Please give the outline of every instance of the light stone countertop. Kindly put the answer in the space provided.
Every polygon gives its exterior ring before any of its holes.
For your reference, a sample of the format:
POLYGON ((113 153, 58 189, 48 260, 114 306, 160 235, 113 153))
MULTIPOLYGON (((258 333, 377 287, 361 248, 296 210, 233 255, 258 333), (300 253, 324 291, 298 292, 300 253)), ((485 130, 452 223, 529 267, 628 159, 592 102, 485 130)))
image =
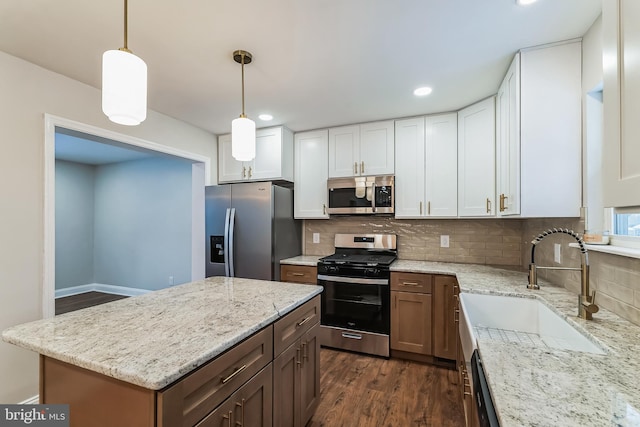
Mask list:
POLYGON ((281 260, 280 263, 282 265, 291 265, 312 266, 316 267, 319 260, 323 256, 307 255, 301 255, 294 257, 290 258, 281 260))
POLYGON ((577 295, 561 287, 554 286, 540 279, 541 290, 533 291, 526 289, 527 273, 478 265, 398 260, 390 268, 394 271, 456 275, 461 292, 486 293, 539 298, 590 339, 604 348, 607 354, 603 355, 543 348, 514 343, 506 343, 485 339, 478 340, 478 346, 493 399, 502 427, 543 426, 563 427, 640 426, 640 328, 602 307, 591 322, 577 317, 577 295))
POLYGON ((212 277, 206 279, 57 316, 12 327, 2 332, 2 340, 53 358, 149 389, 159 390, 192 371, 320 293, 322 287, 300 284, 220 277, 212 277))

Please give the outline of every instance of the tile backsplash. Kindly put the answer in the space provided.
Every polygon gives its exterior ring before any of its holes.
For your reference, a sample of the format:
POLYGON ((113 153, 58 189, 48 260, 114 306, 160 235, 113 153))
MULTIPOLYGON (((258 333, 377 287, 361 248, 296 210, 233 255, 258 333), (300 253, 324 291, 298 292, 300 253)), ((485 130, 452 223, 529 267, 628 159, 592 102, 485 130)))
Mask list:
MULTIPOLYGON (((382 233, 398 235, 398 252, 401 259, 483 264, 526 270, 530 262, 531 242, 538 234, 550 228, 567 228, 582 233, 584 229, 584 222, 578 218, 528 219, 461 219, 403 220, 390 217, 346 216, 323 220, 304 220, 304 253, 308 255, 328 255, 334 252, 334 237, 336 233, 382 233), (440 247, 440 235, 449 235, 449 248, 440 247), (320 243, 313 243, 313 233, 320 233, 320 243)), ((591 289, 597 290, 596 303, 605 308, 640 326, 640 259, 635 259, 589 251, 591 289)), ((545 238, 536 248, 536 264, 553 266, 553 243, 562 244, 562 266, 580 266, 580 250, 568 246, 575 239, 563 234, 555 234, 545 238)), ((580 288, 580 271, 546 271, 540 270, 539 275, 576 293, 576 301, 580 288)))
POLYGON ((522 220, 516 219, 507 220, 497 219, 463 220, 459 219, 451 220, 404 220, 387 217, 346 216, 333 218, 329 220, 305 220, 305 232, 304 253, 308 255, 328 255, 334 252, 334 237, 336 233, 377 233, 398 235, 398 254, 401 259, 483 264, 507 266, 521 266, 522 220), (442 235, 449 235, 449 248, 440 247, 440 239, 442 235), (313 244, 313 233, 320 233, 320 243, 313 244))

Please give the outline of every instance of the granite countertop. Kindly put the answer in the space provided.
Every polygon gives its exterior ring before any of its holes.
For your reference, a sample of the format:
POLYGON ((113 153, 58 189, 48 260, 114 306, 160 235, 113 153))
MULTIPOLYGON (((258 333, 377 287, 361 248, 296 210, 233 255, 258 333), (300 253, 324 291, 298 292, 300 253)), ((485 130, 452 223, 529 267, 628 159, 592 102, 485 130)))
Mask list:
POLYGON ((12 327, 2 332, 3 340, 53 358, 149 389, 159 390, 200 366, 320 293, 322 287, 300 284, 220 277, 212 277, 206 279, 57 316, 12 327))
POLYGON ((477 343, 500 422, 502 427, 541 426, 583 427, 590 426, 640 426, 640 328, 602 307, 591 322, 577 317, 577 294, 539 279, 541 290, 531 291, 526 288, 527 273, 469 264, 455 264, 431 262, 398 260, 390 267, 394 271, 456 275, 461 292, 488 293, 539 298, 595 343, 600 345, 607 353, 603 355, 536 347, 523 344, 498 342, 488 339, 479 339, 477 343))
POLYGON ((316 266, 319 260, 323 256, 307 255, 301 255, 290 258, 281 260, 280 263, 282 265, 293 265, 312 266, 316 266))

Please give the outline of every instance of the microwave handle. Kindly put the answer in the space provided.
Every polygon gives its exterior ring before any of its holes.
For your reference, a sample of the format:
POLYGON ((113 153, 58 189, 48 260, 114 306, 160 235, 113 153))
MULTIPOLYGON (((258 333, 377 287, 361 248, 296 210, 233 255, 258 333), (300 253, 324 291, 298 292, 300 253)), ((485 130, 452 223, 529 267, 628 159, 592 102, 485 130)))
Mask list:
POLYGON ((371 200, 372 212, 376 213, 376 186, 375 182, 376 181, 372 182, 372 196, 371 200))

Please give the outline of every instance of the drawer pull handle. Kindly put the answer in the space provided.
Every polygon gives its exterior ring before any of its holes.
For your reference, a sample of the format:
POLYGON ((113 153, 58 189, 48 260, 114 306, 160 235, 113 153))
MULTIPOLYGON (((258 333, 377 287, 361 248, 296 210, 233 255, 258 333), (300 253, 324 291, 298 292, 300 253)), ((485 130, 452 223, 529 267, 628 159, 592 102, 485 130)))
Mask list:
POLYGON ((245 398, 241 399, 241 403, 236 402, 236 406, 241 408, 241 420, 240 422, 236 421, 236 425, 239 426, 244 426, 244 410, 245 398))
POLYGON ((296 363, 299 367, 300 366, 302 365, 301 356, 301 350, 298 346, 298 348, 296 348, 296 363))
POLYGON ((307 322, 312 319, 313 316, 311 316, 304 318, 304 319, 296 324, 297 327, 299 327, 303 325, 307 322))
POLYGON ((304 273, 296 272, 291 272, 290 275, 293 276, 297 276, 299 277, 304 276, 304 273))
POLYGON ((247 368, 247 365, 244 365, 237 369, 231 374, 228 377, 221 379, 221 383, 224 384, 231 380, 232 379, 241 372, 247 368))
POLYGON ((402 285, 405 286, 420 286, 420 284, 416 282, 402 282, 402 285))
POLYGON ((353 339, 360 340, 362 339, 362 335, 351 333, 346 332, 342 332, 341 334, 343 338, 353 339))

